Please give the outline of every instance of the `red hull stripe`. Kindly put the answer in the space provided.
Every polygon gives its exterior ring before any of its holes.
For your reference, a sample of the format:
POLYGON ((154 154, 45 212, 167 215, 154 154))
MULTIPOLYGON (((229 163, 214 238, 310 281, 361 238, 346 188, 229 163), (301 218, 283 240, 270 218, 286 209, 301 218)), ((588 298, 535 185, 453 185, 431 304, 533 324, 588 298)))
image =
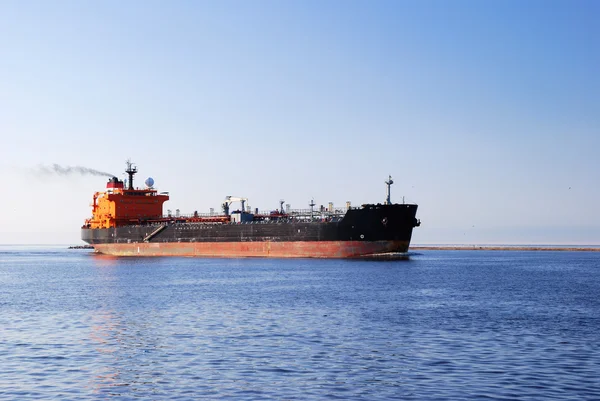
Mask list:
POLYGON ((240 257, 311 258, 350 258, 394 252, 408 252, 409 241, 324 241, 320 242, 308 241, 282 242, 267 242, 224 242, 212 243, 208 242, 170 243, 160 243, 94 244, 96 252, 110 255, 121 256, 190 256, 213 257, 240 257))

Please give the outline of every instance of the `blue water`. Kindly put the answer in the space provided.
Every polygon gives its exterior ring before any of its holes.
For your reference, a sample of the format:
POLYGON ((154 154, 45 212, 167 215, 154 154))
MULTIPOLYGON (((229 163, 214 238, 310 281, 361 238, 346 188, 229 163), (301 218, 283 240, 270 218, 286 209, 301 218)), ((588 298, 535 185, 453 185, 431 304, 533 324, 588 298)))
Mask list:
POLYGON ((328 260, 295 260, 159 258, 150 259, 98 257, 86 251, 57 248, 0 247, 0 400, 59 399, 177 400, 197 399, 312 400, 333 399, 376 400, 600 400, 600 252, 450 251, 422 251, 407 261, 387 262, 328 260))

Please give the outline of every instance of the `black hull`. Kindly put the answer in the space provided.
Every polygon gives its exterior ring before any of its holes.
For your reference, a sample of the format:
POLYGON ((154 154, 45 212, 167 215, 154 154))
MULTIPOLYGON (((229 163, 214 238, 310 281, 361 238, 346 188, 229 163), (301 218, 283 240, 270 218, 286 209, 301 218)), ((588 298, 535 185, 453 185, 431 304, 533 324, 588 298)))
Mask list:
POLYGON ((207 242, 211 243, 230 242, 292 242, 351 241, 377 242, 386 241, 405 242, 408 248, 414 226, 419 225, 416 217, 417 205, 397 204, 393 205, 369 205, 359 209, 350 209, 340 221, 307 221, 287 220, 257 221, 241 223, 214 224, 208 223, 179 223, 175 221, 156 225, 134 225, 103 229, 82 228, 82 239, 90 245, 136 243, 186 243, 207 242))

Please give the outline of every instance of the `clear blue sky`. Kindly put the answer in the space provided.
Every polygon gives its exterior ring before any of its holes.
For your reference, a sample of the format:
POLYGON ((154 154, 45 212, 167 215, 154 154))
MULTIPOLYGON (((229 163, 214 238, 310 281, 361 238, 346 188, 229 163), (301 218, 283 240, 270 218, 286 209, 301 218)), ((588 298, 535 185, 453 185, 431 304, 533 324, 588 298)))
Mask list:
POLYGON ((120 174, 128 157, 138 164, 140 181, 152 175, 158 188, 172 193, 167 207, 185 212, 218 208, 225 195, 248 196, 251 207, 276 208, 281 197, 297 208, 305 207, 313 196, 318 205, 332 201, 339 205, 384 201, 387 174, 393 175, 392 200, 417 202, 423 225, 414 232, 413 243, 529 243, 600 244, 600 2, 596 1, 200 1, 39 1, 1 1, 0 6, 0 172, 4 179, 0 208, 0 243, 78 243, 80 226, 91 213, 89 205, 93 192, 104 188, 104 177, 78 176, 66 177, 36 174, 37 166, 55 163, 68 166, 79 165, 120 174))

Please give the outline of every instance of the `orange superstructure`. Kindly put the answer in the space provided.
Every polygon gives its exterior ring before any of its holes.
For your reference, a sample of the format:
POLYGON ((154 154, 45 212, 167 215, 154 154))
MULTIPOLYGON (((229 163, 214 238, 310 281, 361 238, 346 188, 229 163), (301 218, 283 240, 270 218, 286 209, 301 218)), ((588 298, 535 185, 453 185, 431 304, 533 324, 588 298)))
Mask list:
POLYGON ((151 187, 152 184, 145 189, 133 189, 133 175, 138 171, 128 163, 129 187, 126 189, 123 182, 116 177, 112 177, 107 183, 105 192, 96 192, 93 197, 92 212, 92 218, 85 221, 85 227, 93 229, 104 228, 111 228, 162 219, 163 203, 169 199, 169 196, 165 194, 158 194, 156 190, 151 187))

